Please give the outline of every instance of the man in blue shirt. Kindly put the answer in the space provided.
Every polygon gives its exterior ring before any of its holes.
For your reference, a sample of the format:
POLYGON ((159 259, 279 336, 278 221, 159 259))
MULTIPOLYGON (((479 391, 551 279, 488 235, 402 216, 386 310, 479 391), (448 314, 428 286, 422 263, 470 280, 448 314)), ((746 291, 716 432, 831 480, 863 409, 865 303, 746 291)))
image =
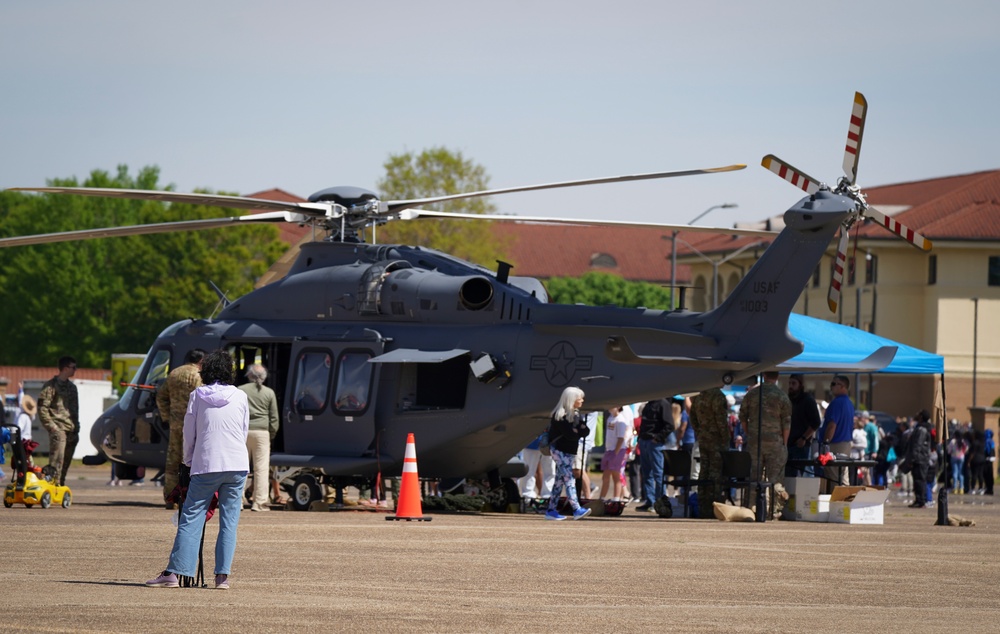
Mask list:
MULTIPOLYGON (((835 455, 842 454, 846 456, 850 455, 854 416, 854 407, 848 395, 850 382, 849 378, 843 375, 836 375, 831 383, 830 390, 833 397, 824 415, 823 426, 820 432, 824 444, 829 445, 829 451, 835 455)), ((825 478, 832 484, 848 485, 848 470, 835 467, 827 467, 825 471, 825 478)))

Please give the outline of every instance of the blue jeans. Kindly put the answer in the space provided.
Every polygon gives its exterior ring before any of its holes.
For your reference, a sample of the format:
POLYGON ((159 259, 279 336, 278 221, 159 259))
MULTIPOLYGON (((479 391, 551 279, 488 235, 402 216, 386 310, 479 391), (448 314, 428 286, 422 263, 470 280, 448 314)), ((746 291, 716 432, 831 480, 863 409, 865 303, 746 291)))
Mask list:
POLYGON ((652 504, 656 502, 663 493, 663 473, 664 459, 663 452, 665 446, 653 440, 638 439, 641 476, 642 480, 642 495, 647 503, 652 504))
POLYGON ((965 487, 963 465, 963 459, 952 457, 950 459, 952 471, 953 488, 957 490, 966 488, 965 487))
POLYGON ((181 510, 175 539, 166 571, 193 578, 196 574, 201 540, 205 524, 205 516, 213 496, 217 491, 219 495, 218 515, 220 526, 215 548, 215 574, 229 575, 236 545, 237 533, 247 472, 243 471, 229 471, 201 474, 192 476, 185 501, 181 510))

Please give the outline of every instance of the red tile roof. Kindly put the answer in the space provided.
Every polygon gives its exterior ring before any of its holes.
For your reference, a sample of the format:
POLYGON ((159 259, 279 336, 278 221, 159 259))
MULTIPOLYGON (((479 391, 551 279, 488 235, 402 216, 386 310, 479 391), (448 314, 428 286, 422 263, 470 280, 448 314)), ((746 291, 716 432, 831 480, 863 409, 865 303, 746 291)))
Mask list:
MULTIPOLYGON (((283 222, 278 225, 279 229, 279 236, 282 241, 289 245, 295 245, 305 236, 311 232, 311 228, 307 226, 302 226, 283 222)), ((246 197, 267 200, 271 200, 283 202, 305 202, 306 200, 279 188, 275 188, 247 195, 246 197)))
MULTIPOLYGON (((892 215, 895 219, 930 239, 977 240, 1000 240, 1000 170, 990 171, 873 188, 866 191, 868 203, 876 207, 883 205, 888 206, 909 205, 908 209, 892 215)), ((861 229, 860 235, 870 238, 893 238, 882 227, 869 224, 861 229)))
MULTIPOLYGON (((636 227, 606 227, 516 223, 518 222, 494 222, 493 229, 496 234, 503 237, 508 245, 506 258, 514 267, 512 274, 521 276, 542 277, 580 276, 591 271, 614 273, 626 279, 656 282, 670 282, 670 231, 636 227)), ((678 281, 686 281, 689 276, 687 267, 678 266, 678 281)))
MULTIPOLYGON (((17 393, 19 382, 26 380, 47 380, 59 373, 55 367, 0 366, 0 380, 7 380, 6 393, 13 394, 17 393)), ((100 369, 78 368, 73 378, 91 380, 110 380, 111 374, 110 369, 100 369)))

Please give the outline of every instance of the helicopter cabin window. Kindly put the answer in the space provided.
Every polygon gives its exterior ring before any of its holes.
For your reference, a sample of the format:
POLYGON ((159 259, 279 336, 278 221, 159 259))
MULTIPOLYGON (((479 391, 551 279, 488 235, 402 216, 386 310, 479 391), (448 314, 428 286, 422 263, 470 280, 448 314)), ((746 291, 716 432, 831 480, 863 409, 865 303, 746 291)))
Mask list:
POLYGON ((373 357, 369 351, 346 351, 340 355, 338 362, 334 408, 337 413, 347 415, 353 415, 362 413, 368 408, 369 395, 375 366, 367 361, 373 357))
POLYGON ((296 360, 295 377, 294 405, 296 413, 313 414, 321 412, 325 408, 328 398, 332 364, 332 359, 330 353, 323 351, 303 351, 296 360))

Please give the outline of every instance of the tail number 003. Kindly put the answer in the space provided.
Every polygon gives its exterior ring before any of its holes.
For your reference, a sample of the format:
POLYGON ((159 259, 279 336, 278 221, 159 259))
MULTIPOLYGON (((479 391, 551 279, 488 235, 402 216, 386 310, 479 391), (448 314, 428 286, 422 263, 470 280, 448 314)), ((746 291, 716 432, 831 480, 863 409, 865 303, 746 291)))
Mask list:
POLYGON ((739 300, 739 308, 741 312, 750 313, 764 313, 768 311, 768 304, 767 300, 739 300))

